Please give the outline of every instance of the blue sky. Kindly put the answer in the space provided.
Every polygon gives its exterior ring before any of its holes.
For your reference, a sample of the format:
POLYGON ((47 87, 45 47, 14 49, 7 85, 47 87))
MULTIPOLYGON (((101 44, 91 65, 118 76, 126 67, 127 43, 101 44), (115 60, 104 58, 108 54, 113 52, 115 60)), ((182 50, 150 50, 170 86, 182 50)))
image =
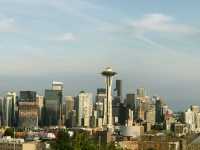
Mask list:
POLYGON ((199 19, 200 15, 199 8, 200 2, 184 0, 180 1, 162 0, 146 1, 148 0, 127 0, 125 1, 117 0, 35 0, 0 0, 0 67, 1 71, 0 78, 0 92, 2 96, 7 90, 33 89, 38 91, 42 94, 43 89, 49 88, 51 80, 62 80, 65 84, 65 95, 75 95, 80 90, 84 89, 88 91, 95 92, 95 88, 104 86, 103 79, 98 73, 106 66, 111 66, 119 73, 118 77, 124 81, 124 96, 126 92, 132 92, 138 87, 146 87, 151 95, 160 95, 164 97, 167 103, 175 109, 184 109, 192 104, 200 104, 199 100, 200 82, 199 60, 200 53, 199 49, 200 37, 200 24, 199 19))

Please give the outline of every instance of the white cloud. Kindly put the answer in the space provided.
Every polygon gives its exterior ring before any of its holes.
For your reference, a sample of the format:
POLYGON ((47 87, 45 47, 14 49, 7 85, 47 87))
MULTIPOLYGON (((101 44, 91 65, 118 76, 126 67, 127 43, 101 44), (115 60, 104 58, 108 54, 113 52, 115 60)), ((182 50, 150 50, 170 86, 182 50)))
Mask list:
POLYGON ((72 33, 65 33, 61 35, 60 35, 55 38, 56 41, 61 41, 68 42, 72 42, 77 40, 77 37, 72 33))
POLYGON ((150 14, 144 15, 141 19, 137 20, 134 20, 131 24, 131 26, 138 30, 142 31, 143 32, 147 32, 151 31, 158 32, 166 32, 179 33, 183 33, 188 34, 200 32, 197 29, 187 25, 183 24, 179 24, 175 23, 175 19, 173 17, 162 14, 156 13, 154 14, 150 14))
POLYGON ((2 17, 4 18, 0 18, 0 33, 3 32, 16 32, 17 30, 16 24, 14 19, 12 18, 8 18, 2 17))

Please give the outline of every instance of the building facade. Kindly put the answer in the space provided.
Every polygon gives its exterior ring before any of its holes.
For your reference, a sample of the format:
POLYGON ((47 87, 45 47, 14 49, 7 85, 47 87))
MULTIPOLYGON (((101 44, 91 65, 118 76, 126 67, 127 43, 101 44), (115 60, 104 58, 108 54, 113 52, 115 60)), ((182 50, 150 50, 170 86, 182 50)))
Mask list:
POLYGON ((82 90, 76 98, 77 104, 77 126, 80 127, 90 127, 90 118, 92 115, 92 107, 93 109, 92 100, 92 94, 90 93, 86 93, 83 91, 82 90))

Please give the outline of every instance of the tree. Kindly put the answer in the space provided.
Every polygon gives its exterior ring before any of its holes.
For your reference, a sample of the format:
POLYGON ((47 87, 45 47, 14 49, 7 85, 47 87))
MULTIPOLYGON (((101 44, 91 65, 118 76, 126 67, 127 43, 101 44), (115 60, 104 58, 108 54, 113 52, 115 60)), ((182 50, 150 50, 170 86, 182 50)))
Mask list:
POLYGON ((101 149, 102 150, 122 150, 122 148, 120 146, 113 142, 109 143, 108 143, 104 145, 101 149))
POLYGON ((51 143, 51 147, 55 150, 73 150, 72 143, 70 142, 70 138, 68 133, 65 131, 59 131, 57 135, 57 137, 55 141, 51 143))
POLYGON ((104 144, 99 147, 99 146, 95 140, 86 133, 77 133, 72 137, 69 136, 68 132, 64 131, 59 131, 57 135, 57 136, 56 140, 51 143, 51 148, 54 150, 122 150, 117 144, 113 142, 108 144, 104 144))
POLYGON ((12 128, 7 128, 5 132, 4 131, 4 136, 9 136, 14 137, 14 129, 12 128))
POLYGON ((80 133, 76 134, 74 138, 73 143, 74 150, 95 150, 97 149, 97 145, 94 140, 89 138, 89 136, 85 133, 80 133))

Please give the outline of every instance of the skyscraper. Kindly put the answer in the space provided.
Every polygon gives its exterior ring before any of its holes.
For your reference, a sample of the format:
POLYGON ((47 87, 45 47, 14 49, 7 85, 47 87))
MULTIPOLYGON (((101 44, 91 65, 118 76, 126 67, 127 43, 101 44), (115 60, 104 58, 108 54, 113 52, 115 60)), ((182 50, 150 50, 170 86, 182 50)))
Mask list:
POLYGON ((0 126, 4 125, 3 124, 3 110, 4 112, 3 107, 3 99, 4 98, 0 97, 0 126))
POLYGON ((62 108, 63 100, 63 89, 64 87, 62 82, 53 81, 52 83, 52 87, 51 89, 47 89, 45 90, 44 105, 44 115, 45 113, 43 120, 45 125, 48 126, 55 126, 59 125, 59 126, 63 125, 64 121, 62 108))
POLYGON ((15 124, 16 118, 15 109, 16 111, 16 93, 14 92, 8 92, 4 98, 3 105, 3 112, 4 116, 3 114, 4 125, 7 126, 13 126, 15 124))
POLYGON ((96 98, 95 108, 97 111, 97 117, 99 118, 103 118, 103 105, 106 98, 106 89, 104 89, 100 88, 102 89, 97 89, 97 93, 96 98))
POLYGON ((116 89, 115 89, 117 93, 117 96, 121 98, 122 98, 122 80, 116 80, 116 89))
POLYGON ((64 121, 63 114, 62 105, 63 107, 63 95, 62 94, 64 89, 64 85, 63 82, 53 81, 52 84, 52 90, 59 91, 60 91, 59 95, 60 93, 59 106, 59 118, 58 122, 59 126, 63 125, 64 121))
POLYGON ((118 124, 119 123, 120 109, 120 104, 125 102, 123 102, 122 93, 122 80, 116 80, 116 86, 115 91, 116 93, 112 101, 112 113, 114 120, 113 119, 114 123, 114 124, 118 124))
POLYGON ((81 91, 76 98, 77 105, 76 109, 77 107, 77 126, 80 127, 89 127, 90 125, 90 118, 92 115, 92 94, 84 92, 85 91, 81 91))
POLYGON ((31 102, 36 101, 36 92, 34 91, 20 91, 20 101, 26 101, 26 102, 30 101, 31 102))
POLYGON ((138 88, 137 91, 137 95, 138 97, 142 97, 146 96, 145 89, 146 88, 138 88))
POLYGON ((103 123, 104 127, 106 124, 107 128, 108 129, 112 129, 113 124, 112 109, 112 77, 118 73, 112 71, 112 68, 108 67, 101 73, 105 78, 106 88, 106 101, 104 101, 104 114, 103 123))
POLYGON ((58 90, 63 91, 64 87, 64 86, 63 82, 53 81, 52 84, 52 90, 58 90))
POLYGON ((71 126, 72 123, 70 121, 73 119, 69 117, 71 117, 71 114, 74 109, 74 97, 72 96, 65 96, 64 99, 65 103, 64 107, 65 105, 65 109, 62 110, 65 111, 64 115, 65 113, 65 118, 66 124, 67 126, 71 126))
POLYGON ((62 91, 58 90, 46 89, 45 92, 45 97, 44 102, 45 100, 44 104, 45 114, 46 114, 44 118, 45 125, 50 126, 57 126, 59 124, 60 114, 60 102, 62 98, 62 91))
POLYGON ((155 123, 155 116, 156 116, 155 112, 156 114, 155 109, 155 104, 151 103, 148 108, 149 109, 145 112, 145 116, 146 122, 151 124, 152 125, 156 124, 155 123))
POLYGON ((38 127, 38 105, 37 107, 36 102, 29 102, 23 101, 19 101, 18 105, 19 111, 19 124, 18 124, 20 128, 34 128, 38 127))
POLYGON ((126 95, 126 104, 129 109, 134 110, 135 108, 136 98, 136 94, 132 93, 130 93, 126 95))
POLYGON ((38 127, 38 117, 39 119, 38 107, 36 103, 36 92, 34 91, 20 91, 20 98, 18 104, 18 111, 19 119, 18 126, 22 128, 31 128, 38 127))
POLYGON ((164 118, 163 113, 163 108, 164 104, 163 100, 158 97, 154 96, 155 102, 156 117, 156 123, 159 124, 163 123, 164 118))
POLYGON ((36 104, 38 108, 38 114, 39 116, 38 117, 39 125, 42 125, 42 120, 43 122, 42 117, 42 112, 44 104, 44 97, 42 96, 37 95, 36 98, 36 104))

